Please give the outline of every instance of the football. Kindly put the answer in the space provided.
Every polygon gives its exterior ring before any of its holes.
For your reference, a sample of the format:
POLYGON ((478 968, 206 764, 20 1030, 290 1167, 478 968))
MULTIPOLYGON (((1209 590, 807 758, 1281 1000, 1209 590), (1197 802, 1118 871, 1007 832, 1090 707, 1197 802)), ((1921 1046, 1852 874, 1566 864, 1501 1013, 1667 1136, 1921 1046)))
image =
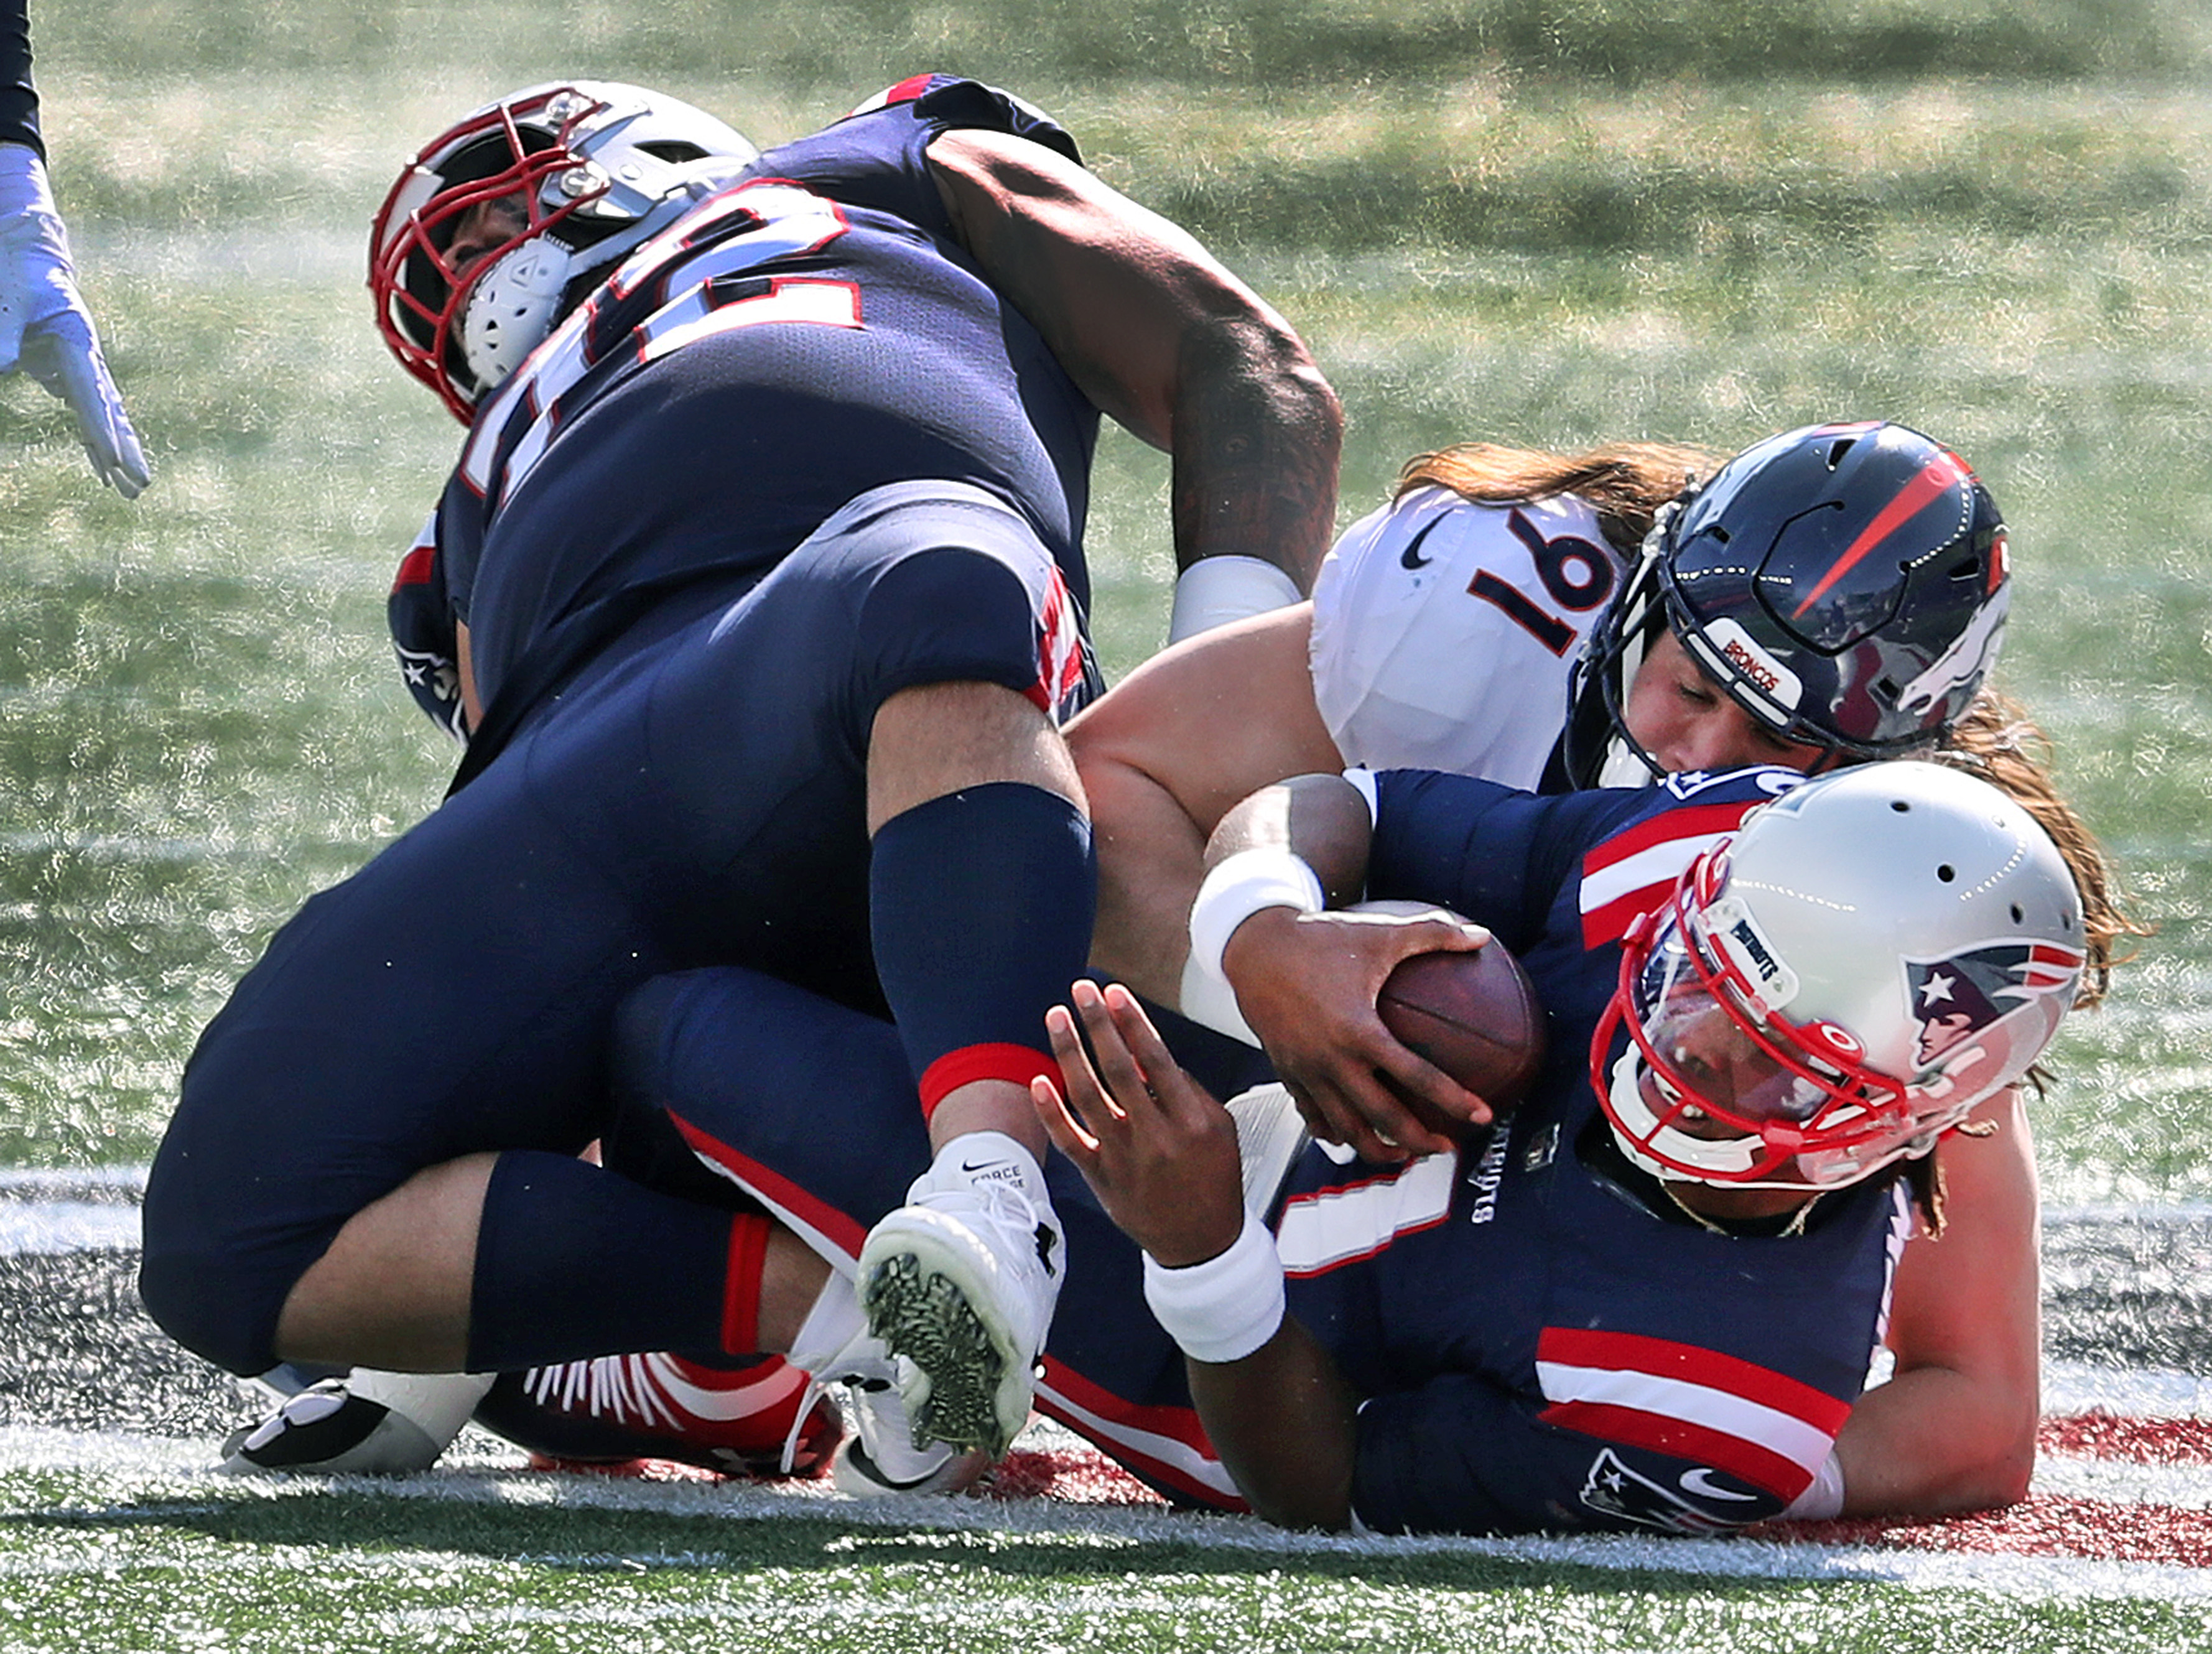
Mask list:
MULTIPOLYGON (((1546 1047, 1546 1019, 1526 972, 1507 947, 1494 939, 1476 952, 1420 953, 1401 961, 1386 981, 1377 1000, 1377 1013, 1393 1036, 1487 1103, 1497 1119, 1504 1119, 1524 1096, 1542 1063, 1546 1047)), ((1470 1128, 1401 1092, 1401 1100, 1429 1128, 1448 1136, 1462 1136, 1470 1128)))

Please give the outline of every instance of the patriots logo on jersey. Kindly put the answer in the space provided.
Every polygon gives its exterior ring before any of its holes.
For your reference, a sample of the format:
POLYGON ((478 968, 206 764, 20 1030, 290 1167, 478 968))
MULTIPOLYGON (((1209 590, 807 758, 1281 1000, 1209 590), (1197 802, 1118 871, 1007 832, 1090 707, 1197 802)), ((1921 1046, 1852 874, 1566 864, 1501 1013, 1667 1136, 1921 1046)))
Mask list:
POLYGON ((1710 1469, 1692 1469, 1682 1475, 1680 1492, 1631 1469, 1610 1447, 1593 1459, 1579 1498, 1586 1506, 1610 1518, 1683 1535, 1711 1537, 1762 1518, 1768 1502, 1762 1495, 1723 1485, 1710 1469), (1702 1494, 1721 1508, 1710 1511, 1693 1502, 1689 1494, 1702 1494))
POLYGON ((2082 950, 2051 943, 2001 942, 1984 945, 1937 959, 1905 958, 1905 965, 1912 1011, 1919 1027, 1916 1055, 1923 1062, 1930 1062, 1960 1041, 1984 1030, 2026 1003, 2045 996, 2062 995, 2062 1004, 2069 1004, 2086 957, 2082 950))

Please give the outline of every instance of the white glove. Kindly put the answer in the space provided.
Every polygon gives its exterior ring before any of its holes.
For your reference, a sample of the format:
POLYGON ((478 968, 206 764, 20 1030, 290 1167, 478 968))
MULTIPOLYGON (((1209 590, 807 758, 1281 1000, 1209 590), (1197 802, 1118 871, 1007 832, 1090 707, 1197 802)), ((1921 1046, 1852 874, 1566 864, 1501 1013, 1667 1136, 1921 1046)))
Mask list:
POLYGON ((126 499, 137 497, 150 479, 149 468, 101 354, 95 330, 76 288, 64 228, 54 206, 41 159, 36 151, 18 143, 0 143, 0 374, 21 368, 69 405, 94 471, 126 499))

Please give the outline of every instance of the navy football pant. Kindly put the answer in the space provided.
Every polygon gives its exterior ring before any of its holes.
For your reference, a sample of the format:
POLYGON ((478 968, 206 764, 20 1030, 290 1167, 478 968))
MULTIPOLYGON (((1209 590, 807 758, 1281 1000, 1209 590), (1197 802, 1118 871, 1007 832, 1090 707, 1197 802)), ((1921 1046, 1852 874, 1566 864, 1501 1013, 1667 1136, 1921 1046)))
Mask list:
MULTIPOLYGON (((1066 605, 1048 556, 1020 518, 976 491, 954 497, 903 490, 881 510, 844 513, 752 588, 703 614, 651 617, 530 722, 483 774, 353 877, 304 905, 203 1035, 148 1184, 141 1289, 155 1319, 186 1347, 241 1374, 265 1370, 283 1299, 349 1217, 423 1168, 480 1150, 574 1154, 605 1129, 612 1013, 629 990, 663 971, 717 963, 750 966, 866 1009, 882 1010, 869 951, 865 753, 874 711, 897 690, 930 682, 985 681, 1032 693, 1064 678, 1066 605)), ((640 1213, 635 1256, 609 1245, 602 1274, 614 1283, 665 1268, 651 1242, 684 1214, 648 1215, 662 1195, 605 1173, 558 1183, 553 1201, 606 1207, 577 1218, 604 1234, 627 1233, 618 1205, 640 1213)), ((573 1348, 547 1304, 545 1346, 508 1354, 531 1365, 614 1350, 573 1348)), ((537 1292, 523 1259, 513 1289, 478 1274, 478 1292, 537 1292)))

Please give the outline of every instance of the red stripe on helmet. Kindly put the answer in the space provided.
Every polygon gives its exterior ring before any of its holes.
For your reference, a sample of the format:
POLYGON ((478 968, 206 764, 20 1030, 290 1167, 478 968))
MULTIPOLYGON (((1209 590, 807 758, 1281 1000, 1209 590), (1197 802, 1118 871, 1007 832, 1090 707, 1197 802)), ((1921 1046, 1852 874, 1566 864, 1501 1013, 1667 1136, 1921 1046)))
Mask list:
POLYGON ((1966 482, 1970 475, 1960 460, 1947 453, 1941 453, 1930 459, 1868 526, 1793 611, 1792 618, 1800 617, 1863 558, 1899 527, 1954 485, 1966 482))

